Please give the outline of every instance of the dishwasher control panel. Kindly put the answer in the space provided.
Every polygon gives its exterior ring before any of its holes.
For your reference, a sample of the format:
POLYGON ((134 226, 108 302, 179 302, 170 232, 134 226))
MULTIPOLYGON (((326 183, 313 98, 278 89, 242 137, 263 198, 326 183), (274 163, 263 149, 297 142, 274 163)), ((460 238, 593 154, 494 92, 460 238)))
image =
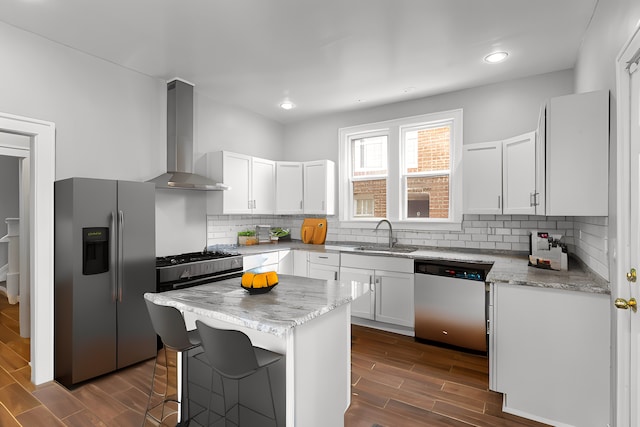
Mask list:
POLYGON ((425 261, 426 262, 416 261, 415 264, 415 273, 462 279, 480 281, 484 281, 487 269, 485 265, 474 266, 473 264, 459 265, 443 264, 435 262, 425 261))

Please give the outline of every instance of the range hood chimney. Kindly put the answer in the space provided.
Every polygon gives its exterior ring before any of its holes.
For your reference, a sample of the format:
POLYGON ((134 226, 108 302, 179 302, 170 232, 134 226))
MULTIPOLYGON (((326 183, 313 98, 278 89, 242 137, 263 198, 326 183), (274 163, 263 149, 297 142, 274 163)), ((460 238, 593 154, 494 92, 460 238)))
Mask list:
POLYGON ((169 189, 214 190, 227 190, 229 187, 203 176, 193 173, 193 85, 178 79, 167 82, 167 172, 149 181, 155 183, 156 188, 169 189))

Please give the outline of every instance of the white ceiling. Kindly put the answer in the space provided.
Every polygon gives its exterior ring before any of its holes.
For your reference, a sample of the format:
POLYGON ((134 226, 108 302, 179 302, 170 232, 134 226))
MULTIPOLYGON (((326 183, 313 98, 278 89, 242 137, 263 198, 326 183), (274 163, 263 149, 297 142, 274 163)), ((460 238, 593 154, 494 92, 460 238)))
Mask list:
POLYGON ((325 113, 363 108, 573 67, 582 39, 598 0, 105 0, 0 0, 1 21, 144 74, 164 80, 179 77, 195 84, 197 92, 222 103, 242 107, 283 123, 290 123, 325 113), (493 50, 506 50, 511 54, 507 62, 491 65, 483 63, 483 57, 493 50), (283 111, 277 106, 287 96, 298 106, 293 111, 283 111))

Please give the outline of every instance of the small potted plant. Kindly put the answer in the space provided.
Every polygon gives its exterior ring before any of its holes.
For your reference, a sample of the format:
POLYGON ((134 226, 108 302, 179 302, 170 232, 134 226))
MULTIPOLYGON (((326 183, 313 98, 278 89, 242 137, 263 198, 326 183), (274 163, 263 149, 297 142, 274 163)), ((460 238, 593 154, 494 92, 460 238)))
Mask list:
POLYGON ((240 231, 236 234, 238 234, 238 245, 252 245, 257 243, 256 235, 255 230, 243 230, 245 231, 240 231))

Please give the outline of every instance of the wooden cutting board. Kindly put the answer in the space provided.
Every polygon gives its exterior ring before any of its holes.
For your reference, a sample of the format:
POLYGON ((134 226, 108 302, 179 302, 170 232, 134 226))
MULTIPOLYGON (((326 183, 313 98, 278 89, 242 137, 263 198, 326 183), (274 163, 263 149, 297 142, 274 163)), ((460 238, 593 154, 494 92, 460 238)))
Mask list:
POLYGON ((301 238, 304 243, 321 245, 325 243, 327 228, 327 222, 326 218, 305 218, 303 222, 301 229, 301 238))

